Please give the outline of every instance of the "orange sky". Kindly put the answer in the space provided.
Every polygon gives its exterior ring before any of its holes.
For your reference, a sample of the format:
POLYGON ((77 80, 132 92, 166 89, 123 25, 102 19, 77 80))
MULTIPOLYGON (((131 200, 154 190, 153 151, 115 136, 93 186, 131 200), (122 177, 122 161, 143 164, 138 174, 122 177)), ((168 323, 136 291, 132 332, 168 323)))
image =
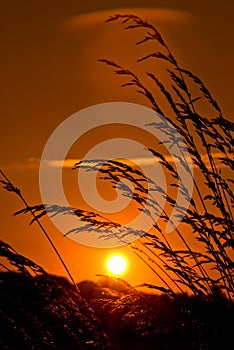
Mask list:
MULTIPOLYGON (((1 167, 22 191, 31 204, 40 203, 38 180, 38 165, 35 160, 40 159, 45 143, 58 124, 80 109, 99 103, 118 101, 124 101, 145 104, 145 100, 131 90, 122 89, 119 85, 123 82, 103 65, 96 61, 101 57, 112 59, 131 68, 136 68, 140 75, 149 65, 136 66, 135 62, 144 51, 134 46, 134 42, 142 37, 137 33, 125 33, 119 24, 103 24, 104 19, 110 14, 121 12, 120 8, 129 8, 128 12, 135 13, 150 21, 158 27, 175 53, 181 65, 192 70, 204 80, 223 109, 225 116, 229 119, 233 118, 234 104, 232 88, 234 73, 234 49, 232 44, 234 28, 233 17, 234 3, 230 0, 224 2, 222 7, 218 1, 155 1, 77 1, 43 0, 39 1, 15 1, 14 6, 9 2, 1 2, 0 8, 1 38, 1 91, 0 95, 1 121, 0 157, 1 167)), ((28 227, 29 217, 12 217, 12 213, 22 207, 17 198, 1 190, 0 195, 1 209, 0 213, 1 231, 1 238, 14 246, 16 250, 39 263, 48 271, 53 273, 64 274, 63 270, 47 242, 36 227, 28 227)), ((81 246, 62 236, 47 220, 46 225, 76 280, 92 277, 96 273, 105 273, 104 264, 106 257, 114 251, 81 246)), ((128 273, 124 276, 130 283, 154 282, 156 277, 126 248, 116 249, 129 257, 130 264, 128 273)), ((155 67, 151 62, 150 69, 155 67)))

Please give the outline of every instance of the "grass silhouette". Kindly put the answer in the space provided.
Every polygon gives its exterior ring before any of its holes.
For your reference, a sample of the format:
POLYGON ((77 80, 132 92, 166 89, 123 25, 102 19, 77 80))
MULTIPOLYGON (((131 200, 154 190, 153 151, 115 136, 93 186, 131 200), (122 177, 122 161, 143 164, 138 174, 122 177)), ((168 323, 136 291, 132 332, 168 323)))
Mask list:
MULTIPOLYGON (((234 267, 233 251, 234 245, 233 232, 234 228, 233 215, 234 196, 233 191, 233 180, 229 177, 234 168, 233 153, 233 142, 232 133, 234 129, 234 124, 225 119, 219 106, 201 80, 195 75, 189 71, 180 67, 177 61, 159 32, 154 26, 134 15, 116 15, 109 18, 106 22, 121 21, 127 30, 141 30, 145 33, 143 39, 137 42, 137 45, 143 45, 150 41, 159 49, 138 60, 139 64, 143 61, 154 59, 159 62, 164 61, 167 65, 166 71, 172 83, 165 86, 153 72, 146 72, 146 76, 155 84, 155 91, 150 91, 135 73, 112 61, 105 59, 99 60, 112 68, 116 74, 127 79, 122 87, 134 87, 137 92, 144 95, 156 113, 163 116, 176 128, 183 140, 190 154, 193 164, 196 169, 195 180, 195 192, 188 209, 182 220, 183 224, 173 229, 181 244, 181 249, 174 248, 173 243, 164 231, 164 223, 170 221, 170 214, 171 208, 177 208, 178 214, 182 216, 183 207, 178 206, 174 196, 167 193, 154 181, 148 178, 138 169, 117 160, 110 160, 100 169, 101 160, 95 160, 81 161, 74 165, 74 169, 84 169, 88 171, 99 171, 105 181, 110 181, 114 188, 122 191, 123 195, 131 198, 138 206, 139 211, 150 217, 153 211, 161 214, 158 222, 151 222, 155 232, 133 231, 131 228, 103 217, 94 212, 80 209, 59 206, 55 203, 30 206, 25 202, 26 207, 17 213, 30 213, 35 221, 41 226, 39 219, 47 214, 54 215, 76 215, 80 220, 82 225, 69 231, 67 235, 83 231, 96 233, 103 238, 108 239, 114 236, 125 243, 125 237, 130 234, 141 237, 136 243, 128 244, 133 251, 157 276, 163 284, 154 288, 174 295, 179 291, 189 290, 195 295, 212 297, 220 290, 224 291, 231 300, 234 295, 234 281, 233 277, 234 267), (183 232, 188 228, 201 246, 201 251, 194 250, 192 245, 185 239, 183 232), (165 199, 167 205, 164 209, 151 197, 146 201, 148 193, 147 185, 160 196, 165 199), (210 118, 205 117, 197 104, 202 100, 206 101, 214 112, 214 116, 210 118), (165 114, 158 103, 163 97, 170 107, 171 113, 165 114), (130 187, 120 182, 123 178, 129 180, 134 187, 134 194, 130 187), (191 84, 197 89, 195 97, 191 91, 191 84)), ((170 179, 170 187, 176 189, 180 180, 174 164, 170 163, 162 152, 158 151, 158 144, 148 150, 161 164, 170 179)), ((161 128, 167 135, 171 144, 179 142, 171 133, 166 124, 162 122, 158 123, 152 121, 151 128, 161 128)), ((190 172, 181 146, 181 155, 177 156, 178 160, 189 176, 193 176, 190 172)), ((12 191, 21 196, 20 192, 6 178, 1 181, 8 191, 12 191)), ((185 200, 189 201, 187 188, 181 182, 179 190, 183 195, 185 200)))
MULTIPOLYGON (((77 291, 79 293, 78 287, 77 286, 71 274, 64 261, 62 257, 58 251, 52 240, 47 232, 39 220, 39 218, 35 215, 33 210, 30 210, 30 214, 31 214, 33 218, 32 222, 36 222, 38 225, 41 231, 45 236, 49 242, 52 248, 55 252, 63 266, 66 272, 71 280, 77 291)), ((15 187, 13 184, 4 173, 1 169, 0 173, 3 179, 4 180, 0 180, 0 182, 7 191, 10 192, 15 193, 20 199, 26 207, 28 210, 30 207, 22 194, 19 188, 15 187)))
POLYGON ((152 350, 156 348, 161 350, 180 349, 205 349, 209 350, 228 349, 232 341, 234 325, 233 320, 234 305, 228 302, 225 297, 219 296, 216 300, 204 301, 200 296, 189 296, 185 294, 178 294, 177 298, 171 297, 164 293, 160 295, 142 293, 125 282, 119 279, 112 279, 105 276, 96 282, 90 281, 84 281, 78 284, 81 294, 77 294, 72 285, 64 278, 54 276, 47 274, 42 274, 30 279, 23 273, 7 273, 0 273, 0 288, 1 292, 0 305, 0 320, 1 324, 0 341, 1 349, 15 350, 48 349, 60 350, 93 349, 109 349, 113 350, 136 349, 143 349, 152 350))
MULTIPOLYGON (((150 155, 159 161, 166 174, 171 190, 168 194, 152 179, 147 178, 141 170, 118 160, 109 160, 100 168, 103 161, 95 159, 80 162, 74 165, 74 170, 82 169, 101 173, 102 179, 111 183, 112 187, 121 191, 123 196, 131 198, 136 204, 139 211, 151 219, 153 211, 160 214, 158 222, 152 222, 153 231, 147 232, 136 230, 104 217, 93 211, 60 206, 55 203, 34 205, 30 206, 19 191, 1 170, 1 183, 7 191, 15 193, 26 206, 15 214, 29 213, 32 217, 31 223, 37 223, 55 251, 79 293, 71 296, 69 283, 65 285, 49 275, 38 265, 19 254, 5 242, 0 241, 0 256, 8 260, 8 264, 4 263, 0 265, 6 272, 1 276, 2 286, 5 292, 0 316, 6 329, 6 339, 1 340, 3 345, 10 341, 9 332, 20 332, 20 342, 30 338, 29 348, 60 349, 58 330, 49 328, 43 330, 38 337, 34 334, 36 321, 40 330, 46 320, 45 315, 35 321, 31 308, 35 300, 25 314, 33 316, 20 328, 14 323, 19 314, 12 313, 3 305, 11 303, 7 298, 11 286, 20 286, 27 281, 28 291, 36 288, 36 298, 40 296, 42 285, 46 294, 49 290, 53 295, 57 289, 66 294, 58 303, 43 294, 42 300, 51 308, 47 315, 60 324, 66 334, 64 342, 71 342, 68 349, 85 348, 111 348, 102 329, 98 339, 98 326, 87 324, 88 329, 93 331, 94 340, 91 335, 78 337, 75 323, 93 315, 84 302, 85 314, 76 315, 76 305, 86 300, 101 321, 107 333, 117 349, 134 348, 152 348, 168 349, 175 348, 210 349, 227 348, 234 328, 232 317, 233 313, 234 281, 234 228, 233 211, 234 201, 232 173, 234 169, 233 150, 233 138, 234 124, 223 117, 221 109, 201 79, 188 70, 181 67, 162 36, 154 26, 134 15, 118 15, 109 18, 107 22, 120 21, 126 30, 139 30, 144 36, 136 45, 145 45, 149 42, 154 43, 156 50, 138 59, 139 64, 148 60, 155 60, 156 64, 163 62, 170 83, 164 84, 154 72, 145 72, 145 76, 154 88, 153 90, 131 70, 109 59, 99 60, 113 69, 116 75, 124 79, 122 87, 133 87, 137 93, 143 95, 156 113, 162 116, 173 125, 182 138, 190 154, 195 171, 194 185, 195 189, 191 202, 186 186, 181 183, 175 164, 169 161, 158 144, 148 150, 150 155), (141 284, 161 293, 161 295, 147 295, 129 287, 126 293, 120 292, 115 287, 99 286, 92 282, 76 285, 63 260, 40 221, 47 214, 52 215, 75 215, 80 219, 81 226, 75 227, 65 234, 91 232, 106 240, 117 236, 122 243, 130 233, 139 238, 135 243, 126 243, 132 251, 151 269, 160 282, 156 285, 141 284), (175 246, 172 237, 165 234, 165 226, 170 220, 170 213, 174 207, 182 217, 183 209, 176 202, 176 189, 181 192, 190 205, 179 227, 174 226, 174 233, 181 247, 175 246), (149 194, 148 187, 166 201, 164 209, 149 194), (31 321, 33 325, 32 335, 25 335, 24 330, 31 321), (162 100, 169 106, 170 112, 164 113, 160 104, 162 100), (209 106, 209 118, 203 113, 202 102, 209 106), (20 274, 11 274, 9 263, 18 269, 20 274), (198 243, 193 245, 184 232, 188 232, 198 243), (132 184, 134 189, 120 181, 125 178, 132 184), (67 320, 72 314, 75 318, 71 323, 67 320), (42 341, 41 347, 33 341, 42 341), (115 322, 115 327, 110 326, 110 322, 115 322), (44 341, 41 334, 46 334, 44 341)), ((168 135, 171 144, 179 142, 162 121, 149 124, 153 128, 161 128, 168 135)), ((177 158, 189 177, 193 176, 189 169, 181 147, 181 153, 177 158)), ((20 296, 23 306, 26 301, 20 296)), ((121 280, 116 284, 121 288, 121 280)))
MULTIPOLYGON (((229 298, 233 298, 233 274, 234 270, 233 251, 234 246, 233 233, 233 206, 234 202, 233 189, 233 181, 222 168, 224 164, 229 175, 234 168, 233 151, 233 138, 234 124, 224 118, 220 107, 202 81, 190 71, 180 67, 177 61, 159 32, 154 26, 134 15, 116 15, 109 18, 106 22, 121 21, 127 30, 143 29, 146 33, 143 39, 137 42, 137 46, 152 41, 159 50, 149 54, 137 61, 142 62, 150 59, 163 60, 167 65, 166 70, 172 83, 166 87, 153 72, 146 72, 146 76, 154 82, 157 92, 149 90, 141 81, 135 73, 110 60, 102 59, 100 61, 112 67, 117 75, 126 77, 128 81, 121 86, 126 87, 134 87, 138 93, 143 94, 156 112, 167 118, 178 131, 182 137, 192 158, 193 163, 198 170, 198 174, 195 178, 196 197, 192 198, 190 207, 182 222, 191 228, 196 238, 203 246, 205 254, 194 252, 183 237, 183 233, 175 227, 175 230, 185 248, 181 250, 174 250, 159 225, 154 225, 157 235, 145 233, 142 244, 152 251, 153 257, 150 261, 155 264, 158 256, 155 251, 159 250, 166 261, 170 261, 170 264, 164 263, 165 270, 172 272, 177 276, 176 282, 187 286, 195 294, 211 295, 218 288, 225 290, 229 298), (206 100, 215 112, 214 117, 210 119, 204 116, 197 105, 202 100, 206 100), (172 110, 170 115, 165 114, 159 104, 162 96, 172 110), (211 278, 210 269, 215 269, 220 276, 215 279, 211 278), (190 87, 191 82, 197 89, 197 95, 193 96, 190 87), (198 177, 203 180, 205 187, 201 189, 197 181, 198 177), (188 259, 193 260, 195 265, 188 264, 188 259), (206 156, 207 162, 203 161, 206 156), (210 265, 208 270, 206 264, 210 265)), ((178 178, 175 168, 169 163, 163 155, 156 151, 157 147, 149 150, 160 162, 164 168, 174 180, 178 178)), ((112 163, 106 166, 107 177, 115 186, 124 173, 117 163, 114 170, 112 163), (119 179, 115 178, 117 172, 119 179)), ((145 190, 136 183, 134 175, 134 169, 127 169, 132 176, 131 181, 136 184, 137 194, 132 198, 141 205, 145 203, 145 190)), ((163 196, 173 208, 177 205, 174 198, 163 192, 161 187, 151 183, 159 194, 163 196)), ((188 173, 188 176, 192 176, 189 171, 182 152, 178 159, 180 163, 188 173)), ((162 219, 168 222, 170 216, 163 210, 162 219)), ((77 167, 86 167, 91 172, 91 167, 80 163, 77 167)), ((187 190, 182 185, 183 196, 187 197, 187 190)), ((163 126, 152 122, 152 127, 159 128, 163 126)), ((124 195, 130 195, 129 190, 125 186, 124 195)), ((157 203, 152 202, 153 209, 157 210, 157 203)), ((171 186, 178 187, 178 183, 172 181, 171 186)), ((171 134, 171 143, 177 142, 171 134)))

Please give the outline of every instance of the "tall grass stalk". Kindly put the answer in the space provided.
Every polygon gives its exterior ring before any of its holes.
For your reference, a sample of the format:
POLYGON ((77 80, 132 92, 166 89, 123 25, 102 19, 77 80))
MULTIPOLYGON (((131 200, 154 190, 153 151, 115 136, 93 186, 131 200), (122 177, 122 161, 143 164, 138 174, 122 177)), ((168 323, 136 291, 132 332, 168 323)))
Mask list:
POLYGON ((72 276, 67 266, 58 250, 49 235, 44 227, 41 223, 39 219, 31 209, 28 203, 22 194, 19 188, 15 187, 13 184, 1 169, 0 173, 4 180, 0 180, 4 187, 7 191, 15 193, 20 199, 23 203, 28 210, 29 208, 29 212, 33 218, 33 221, 35 221, 39 227, 45 237, 46 237, 55 253, 60 261, 65 270, 73 284, 78 293, 80 293, 79 289, 72 276))

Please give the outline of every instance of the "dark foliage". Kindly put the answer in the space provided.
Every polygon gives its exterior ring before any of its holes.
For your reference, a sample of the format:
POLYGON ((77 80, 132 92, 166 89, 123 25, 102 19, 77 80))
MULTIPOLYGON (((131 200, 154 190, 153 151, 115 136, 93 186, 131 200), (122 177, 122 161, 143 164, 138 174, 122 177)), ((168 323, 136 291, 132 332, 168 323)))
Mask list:
POLYGON ((113 280, 107 277, 103 277, 98 283, 87 281, 82 282, 79 286, 83 297, 85 297, 94 310, 96 314, 103 324, 107 333, 117 349, 143 349, 174 350, 191 349, 198 350, 202 349, 211 350, 229 349, 232 341, 232 333, 234 329, 234 307, 233 303, 229 303, 225 297, 221 295, 217 295, 215 300, 205 300, 200 297, 189 296, 186 294, 178 294, 172 298, 165 294, 159 295, 146 294, 138 291, 119 279, 113 280))
POLYGON ((124 281, 119 279, 112 279, 102 275, 98 282, 86 281, 79 283, 80 297, 74 287, 66 279, 50 275, 42 275, 28 279, 23 273, 0 273, 0 320, 1 324, 0 339, 0 348, 7 350, 20 350, 79 349, 111 349, 116 350, 133 349, 148 350, 152 349, 165 350, 178 349, 211 350, 228 349, 231 342, 234 329, 233 317, 234 311, 234 305, 221 295, 217 295, 215 300, 204 300, 199 297, 189 296, 185 294, 178 294, 173 298, 165 294, 160 295, 146 294, 132 287, 124 281))
POLYGON ((52 276, 48 274, 29 279, 23 273, 0 273, 0 322, 1 326, 0 335, 0 348, 8 350, 47 350, 52 349, 56 350, 99 349, 105 349, 109 348, 108 342, 101 325, 94 316, 93 312, 84 301, 77 293, 75 288, 68 281, 63 278, 52 276))

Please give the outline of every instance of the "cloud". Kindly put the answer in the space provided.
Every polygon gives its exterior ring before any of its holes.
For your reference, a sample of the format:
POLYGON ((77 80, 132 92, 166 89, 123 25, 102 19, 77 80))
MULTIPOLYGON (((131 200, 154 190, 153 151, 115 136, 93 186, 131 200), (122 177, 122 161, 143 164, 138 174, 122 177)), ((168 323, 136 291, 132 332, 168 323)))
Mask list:
MULTIPOLYGON (((48 167, 56 168, 60 167, 67 168, 73 168, 75 164, 81 161, 81 159, 66 159, 64 160, 49 160, 45 161, 48 167)), ((152 158, 148 157, 150 158, 134 158, 129 160, 123 159, 121 159, 122 162, 126 164, 130 164, 134 163, 138 165, 139 166, 150 166, 158 164, 156 163, 158 162, 154 159, 156 158, 152 158)))
MULTIPOLYGON (((31 157, 27 161, 8 164, 3 165, 4 170, 18 170, 22 171, 29 170, 38 170, 40 165, 40 159, 31 157)), ((128 160, 123 158, 121 161, 126 164, 133 166, 134 163, 141 167, 154 166, 158 166, 158 160, 154 156, 150 157, 145 157, 133 158, 128 160)), ((46 165, 50 168, 58 168, 62 167, 65 168, 72 169, 76 163, 80 162, 82 159, 73 158, 69 158, 64 160, 46 160, 46 165)), ((213 153, 213 159, 218 161, 216 165, 219 169, 227 166, 221 163, 217 160, 221 157, 223 157, 223 153, 213 153)), ((170 154, 165 156, 166 161, 171 164, 179 162, 180 160, 173 158, 170 154)), ((209 159, 207 155, 202 156, 204 162, 206 166, 210 169, 209 163, 209 159)), ((197 168, 197 166, 193 164, 193 168, 197 168)))
MULTIPOLYGON (((158 162, 156 158, 152 156, 153 157, 145 157, 133 158, 128 160, 124 159, 120 160, 124 163, 129 165, 133 163, 137 164, 139 166, 157 166, 158 162)), ((61 167, 66 168, 73 168, 75 164, 81 161, 81 159, 70 158, 72 159, 58 160, 47 160, 45 161, 48 167, 55 168, 61 167)), ((179 160, 170 155, 167 155, 163 157, 165 157, 166 161, 170 163, 171 164, 180 162, 179 161, 179 160)), ((221 157, 223 157, 223 153, 214 153, 213 156, 213 160, 217 160, 221 157)), ((209 159, 207 155, 203 155, 203 160, 206 166, 209 168, 209 159)), ((31 157, 30 162, 37 162, 37 164, 40 160, 32 158, 31 157)), ((225 164, 220 163, 218 167, 221 168, 221 167, 225 167, 225 164)), ((198 167, 193 164, 194 168, 198 167)))

